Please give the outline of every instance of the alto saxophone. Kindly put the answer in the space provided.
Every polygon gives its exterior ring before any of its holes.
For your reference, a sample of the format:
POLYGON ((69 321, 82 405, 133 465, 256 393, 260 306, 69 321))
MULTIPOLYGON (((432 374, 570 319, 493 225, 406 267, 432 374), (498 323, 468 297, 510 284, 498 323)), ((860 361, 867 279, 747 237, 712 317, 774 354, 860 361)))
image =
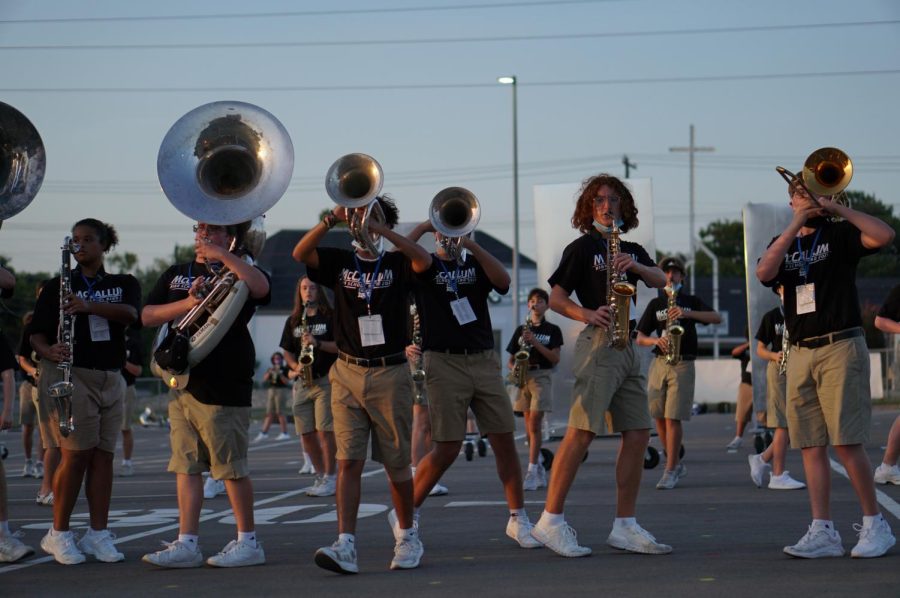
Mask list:
MULTIPOLYGON (((303 388, 310 388, 313 384, 312 365, 314 362, 314 346, 310 343, 302 342, 300 353, 298 357, 298 362, 301 367, 301 384, 303 388)), ((303 305, 301 321, 301 340, 309 331, 307 316, 308 302, 303 305)))
POLYGON ((514 367, 511 376, 511 381, 519 388, 524 388, 526 385, 526 377, 528 369, 528 363, 531 352, 531 344, 524 340, 524 332, 532 330, 531 317, 531 311, 529 308, 524 324, 522 334, 518 339, 519 349, 514 355, 514 367))
POLYGON ((48 393, 55 401, 59 419, 59 432, 64 437, 68 437, 75 429, 75 425, 72 407, 72 397, 74 386, 71 380, 71 369, 74 358, 74 314, 70 314, 65 311, 65 300, 72 294, 70 261, 72 253, 76 253, 81 247, 77 244, 73 243, 71 237, 66 236, 61 249, 60 287, 59 296, 59 316, 58 341, 64 344, 67 348, 68 356, 59 362, 57 368, 63 372, 63 379, 49 386, 48 393))
POLYGON ((424 386, 426 375, 423 366, 421 327, 421 323, 415 303, 411 303, 409 309, 413 324, 412 344, 418 348, 420 352, 413 365, 412 378, 414 383, 415 397, 417 401, 421 400, 424 390, 424 386))
POLYGON ((631 298, 636 294, 636 286, 628 282, 626 274, 617 272, 613 267, 613 263, 620 250, 620 229, 614 218, 612 228, 607 243, 606 265, 607 269, 607 300, 611 321, 608 331, 607 346, 620 350, 625 349, 630 343, 630 332, 629 327, 630 317, 629 313, 631 298))
POLYGON ((677 306, 676 301, 677 292, 673 286, 668 286, 664 289, 668 297, 667 306, 667 311, 666 332, 668 339, 666 354, 666 363, 672 365, 678 365, 681 361, 681 342, 685 331, 684 327, 679 324, 677 319, 668 315, 668 312, 677 306))
POLYGON ((782 347, 781 356, 778 363, 778 371, 779 375, 785 375, 786 373, 787 364, 790 351, 790 344, 787 326, 785 322, 783 325, 782 342, 782 347))

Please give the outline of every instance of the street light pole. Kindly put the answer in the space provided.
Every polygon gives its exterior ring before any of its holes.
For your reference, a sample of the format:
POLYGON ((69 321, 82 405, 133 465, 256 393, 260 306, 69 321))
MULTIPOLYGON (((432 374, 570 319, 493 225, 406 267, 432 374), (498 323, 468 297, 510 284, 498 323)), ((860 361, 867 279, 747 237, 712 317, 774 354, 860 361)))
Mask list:
POLYGON ((512 86, 512 131, 513 153, 513 237, 512 270, 513 316, 512 321, 513 328, 520 318, 519 311, 519 190, 517 116, 517 76, 504 76, 497 79, 499 83, 512 86))

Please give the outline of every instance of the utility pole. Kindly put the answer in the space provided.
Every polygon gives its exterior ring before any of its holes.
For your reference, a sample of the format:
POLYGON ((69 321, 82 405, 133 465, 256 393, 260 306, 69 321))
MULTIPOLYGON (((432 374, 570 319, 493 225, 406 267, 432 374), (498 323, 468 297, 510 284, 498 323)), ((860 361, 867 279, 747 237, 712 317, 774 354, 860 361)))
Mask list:
MULTIPOLYGON (((689 152, 689 226, 690 256, 691 261, 696 263, 695 202, 695 152, 713 152, 716 148, 709 146, 695 146, 695 132, 694 125, 690 124, 690 129, 689 147, 669 147, 670 152, 689 152)), ((691 267, 690 280, 691 294, 696 292, 694 276, 695 272, 695 267, 691 267)))
POLYGON ((626 179, 630 178, 630 169, 634 168, 633 169, 637 170, 637 165, 629 160, 628 155, 623 155, 622 162, 625 168, 625 177, 626 179))

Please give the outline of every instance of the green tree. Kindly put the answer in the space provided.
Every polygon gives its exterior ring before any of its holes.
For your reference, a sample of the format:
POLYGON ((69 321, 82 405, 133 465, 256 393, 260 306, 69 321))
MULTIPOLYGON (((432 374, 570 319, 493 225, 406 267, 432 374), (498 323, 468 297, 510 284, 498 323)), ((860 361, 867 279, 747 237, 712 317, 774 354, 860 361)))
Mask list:
MULTIPOLYGON (((858 277, 896 277, 900 271, 900 234, 894 237, 894 242, 876 254, 860 261, 858 269, 858 277)), ((854 209, 876 217, 882 220, 892 227, 896 233, 900 233, 900 219, 893 212, 893 206, 885 204, 873 195, 860 191, 848 191, 846 195, 854 209)))
MULTIPOLYGON (((717 256, 720 277, 743 277, 745 274, 743 224, 741 220, 717 220, 700 230, 699 235, 704 244, 717 256)), ((712 262, 706 254, 698 251, 696 261, 696 275, 701 276, 710 276, 712 272, 712 262)))

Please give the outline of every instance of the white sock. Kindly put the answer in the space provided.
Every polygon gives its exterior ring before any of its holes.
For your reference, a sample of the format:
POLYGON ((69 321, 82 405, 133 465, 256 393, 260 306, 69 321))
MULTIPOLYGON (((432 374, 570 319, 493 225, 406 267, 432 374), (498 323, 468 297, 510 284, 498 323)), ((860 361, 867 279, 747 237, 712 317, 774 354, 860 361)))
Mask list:
POLYGON ((407 541, 411 540, 417 537, 417 533, 414 527, 407 529, 400 529, 400 536, 402 540, 407 541))
POLYGON ((99 535, 103 533, 105 530, 95 530, 91 527, 89 527, 88 532, 87 530, 86 535, 93 536, 99 535))
POLYGON ((527 523, 529 522, 528 516, 524 508, 520 508, 518 509, 510 509, 510 517, 516 517, 520 522, 527 523))
POLYGON ((132 460, 130 459, 123 459, 122 461, 122 465, 125 466, 127 466, 132 465, 132 460))
POLYGON ((355 544, 355 535, 347 533, 340 533, 338 537, 338 542, 348 542, 351 544, 355 544))
POLYGON ((4 536, 8 536, 11 534, 8 522, 8 520, 0 521, 0 537, 4 536))
POLYGON ((538 471, 538 469, 540 466, 536 463, 529 463, 528 467, 528 471, 529 473, 538 471))
POLYGON ((863 528, 867 529, 873 526, 874 524, 879 523, 884 519, 882 514, 878 513, 877 515, 873 516, 863 516, 863 528))
POLYGON ((833 521, 829 520, 813 519, 811 526, 812 529, 817 529, 821 528, 826 530, 832 534, 835 532, 833 521))
POLYGON ((565 523, 565 518, 563 513, 557 514, 550 513, 546 511, 543 511, 539 521, 544 522, 546 526, 554 527, 562 525, 565 523))
POLYGON ((198 549, 198 540, 199 536, 191 534, 178 534, 178 541, 195 551, 198 549))
POLYGON ((65 531, 61 531, 57 530, 53 527, 51 527, 49 532, 51 536, 58 536, 69 533, 71 532, 69 530, 65 531))
POLYGON ((245 532, 238 531, 238 541, 246 543, 253 547, 257 547, 257 542, 255 534, 255 531, 245 532))
POLYGON ((616 517, 614 521, 614 527, 628 527, 636 525, 636 517, 616 517))

